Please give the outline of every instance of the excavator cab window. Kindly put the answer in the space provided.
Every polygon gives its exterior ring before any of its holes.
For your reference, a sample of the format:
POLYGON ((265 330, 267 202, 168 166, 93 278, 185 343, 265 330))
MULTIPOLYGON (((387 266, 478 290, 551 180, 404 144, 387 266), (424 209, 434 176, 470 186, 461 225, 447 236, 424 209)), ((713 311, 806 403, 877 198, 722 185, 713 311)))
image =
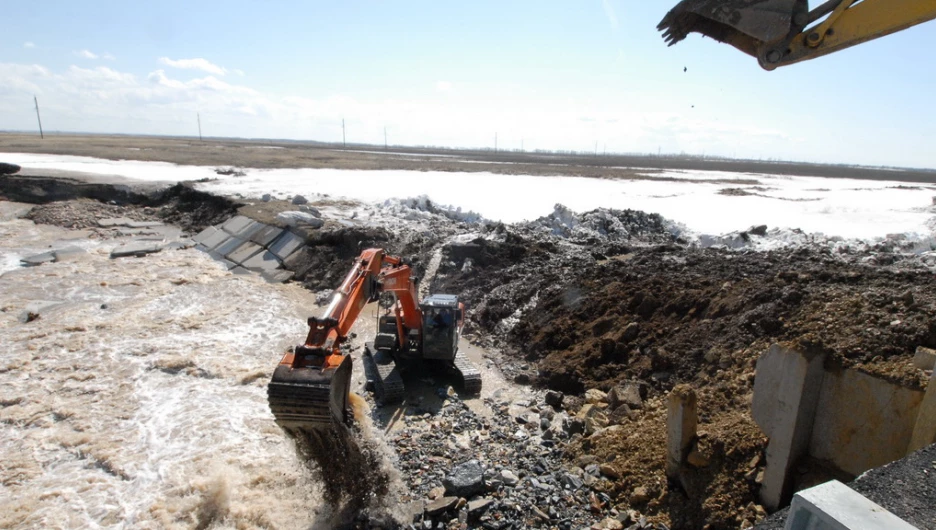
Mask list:
POLYGON ((457 297, 449 295, 433 295, 422 302, 421 307, 423 322, 423 330, 422 351, 423 357, 431 359, 444 359, 449 360, 454 358, 456 351, 458 337, 457 314, 458 310, 457 297))

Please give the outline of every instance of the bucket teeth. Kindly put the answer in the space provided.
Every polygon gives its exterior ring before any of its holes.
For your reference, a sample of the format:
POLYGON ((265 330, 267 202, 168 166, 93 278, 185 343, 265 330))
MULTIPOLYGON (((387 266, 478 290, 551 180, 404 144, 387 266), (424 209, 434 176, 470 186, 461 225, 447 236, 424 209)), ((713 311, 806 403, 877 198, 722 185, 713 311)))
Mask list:
POLYGON ((294 368, 287 365, 281 365, 277 367, 267 388, 268 403, 277 423, 286 430, 312 430, 326 428, 337 422, 344 422, 346 418, 347 398, 350 385, 351 365, 350 357, 346 357, 339 367, 322 370, 318 368, 294 368))

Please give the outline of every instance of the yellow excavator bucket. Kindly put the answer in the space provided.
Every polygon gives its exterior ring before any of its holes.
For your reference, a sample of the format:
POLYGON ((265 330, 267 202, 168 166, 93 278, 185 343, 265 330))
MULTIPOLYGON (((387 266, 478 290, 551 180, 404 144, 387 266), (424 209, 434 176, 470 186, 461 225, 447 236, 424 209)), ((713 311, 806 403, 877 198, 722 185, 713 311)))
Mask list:
POLYGON ((793 31, 798 31, 808 21, 808 2, 804 0, 683 0, 667 13, 658 26, 668 44, 672 45, 686 38, 689 33, 696 32, 722 42, 730 44, 750 55, 757 57, 759 51, 767 44, 783 40, 793 31))

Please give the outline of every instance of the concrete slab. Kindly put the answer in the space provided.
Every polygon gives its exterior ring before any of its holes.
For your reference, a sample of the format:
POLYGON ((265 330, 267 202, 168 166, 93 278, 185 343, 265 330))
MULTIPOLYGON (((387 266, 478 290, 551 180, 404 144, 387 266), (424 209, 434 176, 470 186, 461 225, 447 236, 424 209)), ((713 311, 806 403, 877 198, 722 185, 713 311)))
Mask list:
POLYGON ((269 248, 272 253, 276 255, 279 259, 284 260, 291 254, 302 246, 305 242, 303 238, 289 231, 284 231, 273 243, 269 248))
POLYGON ((242 230, 250 225, 253 221, 249 218, 245 216, 238 215, 230 219, 222 224, 221 228, 225 231, 232 235, 235 235, 242 230))
POLYGON ((50 251, 27 257, 20 260, 21 264, 25 266, 36 266, 40 265, 44 263, 51 263, 56 261, 56 259, 54 251, 50 251))
POLYGON ((238 275, 248 275, 252 272, 240 266, 236 266, 231 269, 231 273, 238 275))
POLYGON ((192 238, 196 243, 203 244, 208 237, 214 235, 221 230, 213 226, 208 227, 196 235, 192 238))
POLYGON ((64 261, 86 253, 86 250, 80 247, 69 245, 54 250, 56 261, 64 261))
POLYGON ((263 251, 263 248, 251 242, 246 242, 235 250, 225 256, 234 263, 242 264, 255 255, 256 255, 263 251))
POLYGON ((232 237, 226 232, 217 228, 214 233, 210 234, 203 239, 200 243, 209 249, 214 249, 225 243, 225 242, 232 237))
POLYGON ((167 244, 163 249, 170 250, 177 250, 191 248, 196 244, 190 239, 183 239, 181 240, 173 241, 167 244))
POLYGON ((164 223, 160 222, 150 221, 131 221, 125 225, 131 228, 144 228, 159 227, 164 226, 164 223))
POLYGON ((242 266, 251 270, 259 272, 276 270, 279 267, 281 263, 277 257, 272 253, 268 251, 264 251, 258 253, 246 260, 242 262, 242 266))
POLYGON ((253 234, 262 229, 267 225, 251 220, 248 224, 233 234, 231 234, 246 240, 250 238, 253 234))
POLYGON ((261 246, 268 247, 276 238, 280 236, 283 231, 282 229, 274 226, 264 225, 260 229, 252 234, 249 239, 261 246))
POLYGON ((215 248, 214 251, 218 253, 221 256, 226 258, 230 254, 243 244, 245 240, 232 236, 223 243, 215 248))
POLYGON ((222 259, 217 260, 220 262, 224 265, 226 269, 230 270, 238 266, 234 263, 228 260, 222 258, 222 259))
POLYGON ((0 222, 3 222, 25 217, 32 209, 35 205, 10 201, 0 201, 0 222))
POLYGON ((261 275, 267 282, 272 283, 281 283, 287 281, 293 277, 294 273, 293 271, 278 269, 280 270, 266 271, 261 274, 261 275))
POLYGON ((822 388, 824 355, 812 352, 807 353, 790 350, 775 344, 757 361, 752 414, 756 422, 770 439, 766 452, 766 463, 760 497, 767 510, 775 511, 788 502, 792 493, 792 481, 788 473, 799 457, 807 452, 814 422, 816 406, 822 388))
POLYGON ((924 370, 933 370, 936 365, 936 350, 920 346, 916 349, 912 364, 918 368, 924 370))
POLYGON ((152 253, 159 252, 162 248, 160 244, 154 242, 144 241, 132 241, 112 250, 110 257, 115 258, 129 256, 140 256, 152 253))
POLYGON ((840 482, 835 480, 801 491, 794 496, 784 530, 916 530, 915 527, 840 482))
POLYGON ((934 443, 936 443, 936 371, 934 371, 929 382, 922 402, 921 403, 916 416, 913 430, 908 448, 909 451, 915 451, 934 443))
POLYGON ((133 222, 131 219, 123 217, 119 218, 111 218, 98 220, 97 223, 99 227, 107 228, 119 226, 129 226, 129 223, 133 222))
POLYGON ((143 228, 119 228, 117 231, 118 235, 123 236, 151 235, 157 233, 152 230, 143 228))

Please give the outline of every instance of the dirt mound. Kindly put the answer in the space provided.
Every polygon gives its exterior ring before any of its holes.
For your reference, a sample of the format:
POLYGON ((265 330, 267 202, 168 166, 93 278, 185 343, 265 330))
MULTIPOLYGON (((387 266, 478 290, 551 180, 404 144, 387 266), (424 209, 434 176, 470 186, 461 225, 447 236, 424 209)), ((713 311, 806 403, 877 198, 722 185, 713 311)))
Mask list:
MULTIPOLYGON (((934 274, 914 258, 883 247, 839 255, 820 247, 803 247, 771 252, 741 252, 652 243, 656 235, 623 243, 607 237, 573 239, 526 226, 496 227, 465 243, 449 245, 437 282, 451 292, 461 292, 472 307, 470 330, 508 351, 501 367, 519 380, 576 395, 592 387, 607 390, 633 380, 649 387, 644 407, 607 410, 612 428, 595 435, 575 438, 567 445, 568 458, 607 463, 615 468, 614 477, 599 485, 619 510, 635 509, 675 528, 735 528, 765 516, 756 498, 765 439, 750 417, 755 361, 772 342, 785 342, 796 348, 825 351, 830 365, 849 366, 918 388, 924 386, 923 374, 909 364, 916 346, 936 346, 934 274), (701 445, 706 463, 682 484, 668 484, 663 471, 666 424, 664 395, 678 383, 690 383, 699 393, 701 445)), ((569 411, 574 413, 582 400, 570 399, 569 411)), ((554 217, 540 226, 560 221, 554 217)))

